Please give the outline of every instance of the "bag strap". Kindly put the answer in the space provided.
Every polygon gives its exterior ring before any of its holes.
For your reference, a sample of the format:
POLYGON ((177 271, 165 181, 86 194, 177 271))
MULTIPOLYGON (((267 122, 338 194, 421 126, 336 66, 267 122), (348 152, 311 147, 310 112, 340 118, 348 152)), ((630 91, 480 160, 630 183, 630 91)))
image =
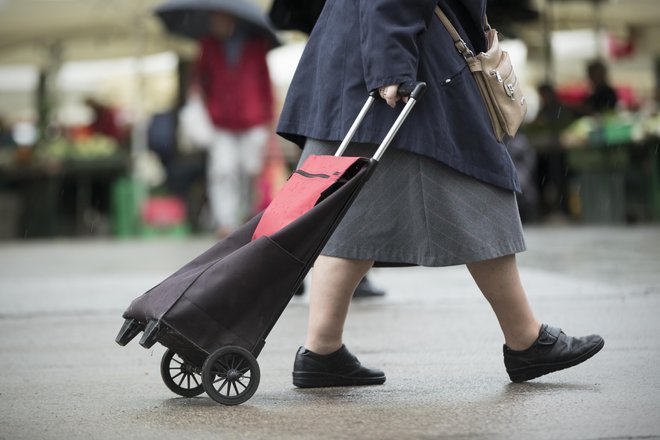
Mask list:
MULTIPOLYGON (((449 19, 439 6, 440 5, 436 5, 435 12, 438 18, 439 18, 450 34, 453 40, 458 51, 467 59, 474 56, 473 52, 469 48, 465 42, 461 37, 449 19)), ((484 31, 487 33, 493 30, 488 20, 487 15, 484 15, 484 31)))
POLYGON ((487 15, 484 15, 484 29, 486 33, 492 30, 492 28, 488 20, 487 15))
MULTIPOLYGON (((470 49, 463 39, 462 39, 457 31, 449 19, 437 4, 435 8, 435 13, 440 20, 443 24, 451 36, 457 49, 466 60, 470 58, 474 57, 474 53, 470 49)), ((487 26, 488 24, 487 20, 486 22, 487 26)))

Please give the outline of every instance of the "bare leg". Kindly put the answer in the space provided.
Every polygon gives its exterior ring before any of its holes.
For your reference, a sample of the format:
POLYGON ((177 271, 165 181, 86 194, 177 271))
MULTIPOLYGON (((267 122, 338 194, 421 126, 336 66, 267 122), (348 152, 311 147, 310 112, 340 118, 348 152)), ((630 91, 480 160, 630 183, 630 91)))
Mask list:
POLYGON ((310 306, 307 337, 305 343, 307 349, 322 355, 331 353, 339 349, 342 345, 342 337, 344 326, 352 296, 357 285, 372 266, 374 262, 370 260, 353 260, 323 256, 319 256, 314 265, 310 297, 310 306))
POLYGON ((467 264, 468 269, 479 288, 490 304, 497 317, 505 338, 506 345, 513 350, 522 350, 531 346, 538 337, 540 324, 536 319, 527 300, 526 294, 519 277, 515 255, 510 255, 504 257, 473 263, 467 264))

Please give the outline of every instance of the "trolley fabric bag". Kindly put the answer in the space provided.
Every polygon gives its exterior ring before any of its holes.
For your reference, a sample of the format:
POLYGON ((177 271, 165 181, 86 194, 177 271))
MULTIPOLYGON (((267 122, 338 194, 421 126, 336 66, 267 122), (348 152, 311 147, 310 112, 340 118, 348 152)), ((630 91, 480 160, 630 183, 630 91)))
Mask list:
POLYGON ((217 402, 228 405, 242 404, 253 395, 259 385, 260 371, 256 359, 264 345, 266 338, 356 196, 373 171, 383 153, 425 88, 425 83, 413 83, 400 87, 402 96, 410 96, 409 100, 373 158, 346 157, 342 155, 370 107, 378 95, 372 92, 335 156, 310 156, 292 176, 267 209, 154 287, 133 301, 123 315, 125 320, 116 338, 118 344, 125 345, 143 331, 139 344, 148 349, 158 342, 168 348, 161 361, 161 377, 170 390, 184 397, 192 397, 205 392, 217 402))

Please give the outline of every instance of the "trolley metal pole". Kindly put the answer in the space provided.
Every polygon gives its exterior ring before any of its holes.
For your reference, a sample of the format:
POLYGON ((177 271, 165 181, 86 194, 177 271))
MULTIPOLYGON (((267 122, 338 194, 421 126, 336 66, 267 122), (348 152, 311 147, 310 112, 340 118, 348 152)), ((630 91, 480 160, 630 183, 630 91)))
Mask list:
POLYGON ((362 108, 356 119, 353 123, 348 132, 346 136, 338 148, 337 152, 335 154, 336 157, 342 156, 363 120, 364 118, 375 101, 374 92, 371 92, 366 102, 362 108))
MULTIPOLYGON (((378 148, 373 157, 374 160, 379 161, 403 123, 406 119, 419 98, 422 96, 426 88, 426 83, 422 82, 412 82, 399 85, 398 96, 403 97, 409 97, 408 102, 397 118, 378 148)), ((351 127, 335 153, 336 157, 342 156, 349 145, 351 141, 368 112, 378 96, 378 92, 375 90, 370 92, 369 96, 351 127)))

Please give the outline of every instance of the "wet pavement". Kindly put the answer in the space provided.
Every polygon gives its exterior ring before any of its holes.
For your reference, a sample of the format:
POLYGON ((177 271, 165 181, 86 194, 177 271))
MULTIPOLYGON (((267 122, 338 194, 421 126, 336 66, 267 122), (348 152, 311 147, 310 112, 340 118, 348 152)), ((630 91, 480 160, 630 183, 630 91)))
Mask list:
POLYGON ((538 317, 573 334, 599 333, 606 339, 605 349, 585 364, 522 384, 510 384, 502 363, 500 332, 495 317, 463 267, 387 269, 373 270, 372 281, 387 290, 386 298, 354 301, 346 331, 346 344, 367 365, 383 368, 388 378, 383 386, 309 390, 295 389, 290 382, 293 356, 304 337, 308 297, 295 298, 273 330, 260 357, 261 383, 253 398, 238 407, 222 407, 204 395, 192 399, 178 398, 163 385, 159 371, 162 346, 145 350, 135 341, 123 348, 114 343, 123 310, 131 300, 211 245, 210 239, 143 241, 51 241, 0 244, 0 391, 0 439, 154 439, 325 439, 583 439, 660 438, 660 226, 629 228, 527 227, 528 251, 519 256, 522 277, 538 317))

